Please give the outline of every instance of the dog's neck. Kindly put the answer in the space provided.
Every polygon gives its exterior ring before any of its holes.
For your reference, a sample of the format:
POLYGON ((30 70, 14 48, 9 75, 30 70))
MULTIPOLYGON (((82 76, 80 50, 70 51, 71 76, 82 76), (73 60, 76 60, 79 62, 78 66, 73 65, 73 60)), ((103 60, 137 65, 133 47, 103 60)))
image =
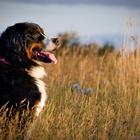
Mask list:
MULTIPOLYGON (((3 58, 0 58, 0 62, 2 62, 8 65, 12 65, 3 58)), ((33 72, 26 69, 21 68, 18 70, 22 70, 25 71, 29 73, 31 73, 33 72)))

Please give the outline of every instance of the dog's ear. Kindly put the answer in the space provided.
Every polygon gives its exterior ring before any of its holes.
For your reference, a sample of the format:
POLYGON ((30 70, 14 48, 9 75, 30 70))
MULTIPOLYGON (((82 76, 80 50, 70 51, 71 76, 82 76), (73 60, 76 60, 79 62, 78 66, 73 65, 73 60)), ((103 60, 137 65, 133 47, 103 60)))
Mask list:
POLYGON ((23 34, 21 30, 18 30, 14 28, 14 26, 10 27, 8 27, 5 32, 1 35, 0 42, 2 44, 0 44, 2 51, 4 51, 5 54, 8 50, 8 52, 11 51, 9 52, 14 53, 18 55, 19 55, 23 53, 24 45, 23 38, 23 34))

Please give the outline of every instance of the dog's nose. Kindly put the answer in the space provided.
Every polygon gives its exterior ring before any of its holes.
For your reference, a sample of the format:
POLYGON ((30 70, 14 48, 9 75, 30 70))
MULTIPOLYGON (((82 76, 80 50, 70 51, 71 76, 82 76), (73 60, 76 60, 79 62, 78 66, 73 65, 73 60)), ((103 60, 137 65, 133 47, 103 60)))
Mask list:
POLYGON ((60 42, 59 38, 52 38, 52 42, 58 46, 59 44, 60 46, 60 42))

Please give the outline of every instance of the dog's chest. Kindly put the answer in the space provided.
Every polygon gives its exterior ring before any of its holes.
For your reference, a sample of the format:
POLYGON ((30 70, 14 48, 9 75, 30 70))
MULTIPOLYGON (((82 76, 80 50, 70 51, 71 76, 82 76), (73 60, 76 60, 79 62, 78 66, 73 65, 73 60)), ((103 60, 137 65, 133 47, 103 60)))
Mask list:
POLYGON ((38 104, 37 105, 36 116, 38 116, 42 109, 45 105, 45 103, 47 99, 46 89, 45 84, 41 79, 45 76, 46 76, 46 74, 43 67, 39 66, 37 67, 32 67, 30 71, 27 70, 28 74, 35 79, 35 83, 38 88, 39 91, 41 95, 41 98, 38 104))

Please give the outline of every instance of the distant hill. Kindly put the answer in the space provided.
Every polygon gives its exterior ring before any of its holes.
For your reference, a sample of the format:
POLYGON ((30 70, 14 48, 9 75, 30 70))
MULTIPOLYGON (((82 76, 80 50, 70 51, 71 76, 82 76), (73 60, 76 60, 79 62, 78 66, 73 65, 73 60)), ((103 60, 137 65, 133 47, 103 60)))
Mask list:
MULTIPOLYGON (((83 36, 79 37, 80 43, 84 44, 88 44, 87 45, 91 43, 95 43, 98 44, 103 47, 106 43, 110 43, 109 44, 114 46, 119 50, 121 48, 123 48, 124 40, 126 45, 128 44, 127 50, 129 51, 130 44, 132 40, 131 39, 129 35, 129 37, 125 37, 125 35, 98 35, 96 36, 83 36)), ((137 38, 139 37, 135 35, 134 36, 136 40, 137 38)), ((135 49, 136 45, 135 42, 133 44, 135 49)))

